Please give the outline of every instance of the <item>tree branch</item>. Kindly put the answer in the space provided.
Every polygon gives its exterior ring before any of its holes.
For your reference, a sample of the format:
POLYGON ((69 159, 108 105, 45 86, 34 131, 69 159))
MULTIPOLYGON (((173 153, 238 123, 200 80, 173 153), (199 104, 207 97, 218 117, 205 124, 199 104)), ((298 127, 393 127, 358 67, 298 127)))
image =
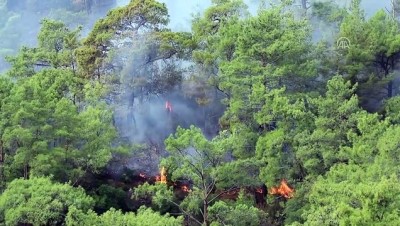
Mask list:
POLYGON ((213 180, 212 184, 211 182, 210 185, 207 189, 208 189, 208 194, 207 192, 206 198, 208 198, 211 193, 213 189, 212 189, 215 185, 216 184, 216 180, 213 180))
POLYGON ((181 211, 186 215, 192 219, 197 223, 200 225, 201 225, 203 224, 190 214, 181 208, 181 206, 175 202, 169 199, 166 200, 177 206, 180 210, 181 211))
MULTIPOLYGON (((194 164, 189 161, 186 161, 199 173, 200 177, 202 174, 200 170, 200 169, 197 168, 194 164)), ((182 156, 186 156, 185 155, 182 150, 176 147, 175 147, 182 156)))
POLYGON ((214 201, 214 200, 218 198, 222 195, 233 190, 239 188, 235 186, 236 187, 233 187, 220 193, 209 201, 207 202, 210 203, 214 201))

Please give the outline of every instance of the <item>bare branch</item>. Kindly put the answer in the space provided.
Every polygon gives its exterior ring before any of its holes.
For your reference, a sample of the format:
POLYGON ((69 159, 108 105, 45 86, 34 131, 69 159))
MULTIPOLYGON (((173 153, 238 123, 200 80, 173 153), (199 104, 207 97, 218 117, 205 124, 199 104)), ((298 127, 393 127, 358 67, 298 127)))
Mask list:
POLYGON ((169 199, 166 200, 177 206, 180 210, 182 212, 187 216, 194 220, 194 221, 200 225, 201 225, 203 224, 199 221, 197 219, 187 212, 182 208, 181 207, 179 204, 169 199))
POLYGON ((223 220, 222 218, 221 220, 221 218, 218 213, 217 216, 220 221, 220 223, 221 223, 225 226, 226 226, 226 225, 223 220))
POLYGON ((209 201, 207 202, 210 203, 214 201, 214 200, 218 198, 222 195, 238 188, 239 187, 231 187, 230 189, 226 190, 223 191, 209 201))
MULTIPOLYGON (((202 176, 202 171, 201 173, 200 169, 197 168, 192 162, 188 161, 187 162, 200 174, 198 175, 202 176)), ((179 152, 182 156, 186 156, 185 155, 182 150, 176 147, 175 147, 179 152)))
POLYGON ((215 185, 216 184, 216 180, 213 180, 213 181, 207 189, 208 189, 208 192, 206 196, 206 200, 208 198, 212 191, 212 189, 215 185))

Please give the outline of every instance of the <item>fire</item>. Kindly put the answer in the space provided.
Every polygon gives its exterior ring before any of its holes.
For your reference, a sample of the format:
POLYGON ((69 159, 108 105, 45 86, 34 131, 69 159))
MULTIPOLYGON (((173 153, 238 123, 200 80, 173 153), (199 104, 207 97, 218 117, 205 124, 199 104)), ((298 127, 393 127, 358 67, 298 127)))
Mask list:
POLYGON ((284 197, 288 199, 293 197, 294 189, 290 188, 288 185, 286 180, 284 179, 282 179, 279 187, 273 187, 269 190, 269 194, 274 195, 279 195, 284 197))
POLYGON ((230 195, 234 195, 238 193, 239 191, 236 189, 230 191, 228 191, 227 194, 230 195))
POLYGON ((166 184, 167 183, 167 179, 165 171, 165 169, 166 168, 162 167, 160 172, 160 176, 158 176, 156 177, 156 181, 162 183, 166 184))
POLYGON ((185 192, 190 192, 191 191, 189 187, 187 185, 183 185, 182 187, 181 185, 181 190, 185 192))
POLYGON ((166 101, 165 106, 165 107, 168 112, 172 112, 172 106, 170 102, 168 101, 166 101))
POLYGON ((256 188, 256 192, 262 194, 263 192, 262 188, 256 188))

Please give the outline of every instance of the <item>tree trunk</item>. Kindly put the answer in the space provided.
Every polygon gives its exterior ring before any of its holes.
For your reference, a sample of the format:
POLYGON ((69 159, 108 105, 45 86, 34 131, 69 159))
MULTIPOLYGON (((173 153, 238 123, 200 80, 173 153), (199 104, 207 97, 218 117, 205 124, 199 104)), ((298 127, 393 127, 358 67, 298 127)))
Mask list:
POLYGON ((0 139, 0 163, 4 161, 4 156, 3 147, 3 143, 0 139))
POLYGON ((387 89, 388 89, 388 96, 386 97, 391 98, 393 95, 393 81, 391 81, 393 80, 389 81, 387 89))
POLYGON ((97 78, 99 82, 101 78, 100 70, 100 66, 97 66, 96 71, 97 69, 97 78))
POLYGON ((29 179, 29 175, 27 174, 29 174, 28 169, 28 164, 25 164, 24 167, 24 178, 25 180, 29 179))
POLYGON ((72 61, 71 65, 72 69, 74 75, 76 75, 76 71, 74 61, 73 63, 73 59, 70 61, 72 61))
POLYGON ((3 162, 4 160, 4 155, 3 146, 3 142, 4 141, 0 140, 0 162, 3 162))
POLYGON ((203 106, 203 110, 204 124, 204 132, 205 130, 207 134, 207 124, 206 109, 206 105, 203 106))
POLYGON ((208 204, 207 200, 203 200, 203 224, 204 226, 208 226, 210 225, 208 219, 208 204))

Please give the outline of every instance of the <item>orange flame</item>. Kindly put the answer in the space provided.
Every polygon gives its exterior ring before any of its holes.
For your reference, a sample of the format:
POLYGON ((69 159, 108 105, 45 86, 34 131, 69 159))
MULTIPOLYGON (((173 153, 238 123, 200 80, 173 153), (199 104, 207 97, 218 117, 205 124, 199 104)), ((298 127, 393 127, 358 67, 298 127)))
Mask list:
POLYGON ((288 185, 286 180, 284 179, 282 179, 279 187, 273 187, 269 190, 269 194, 274 195, 279 195, 284 197, 288 199, 292 198, 293 197, 294 189, 290 188, 288 185))
POLYGON ((239 191, 236 189, 233 190, 229 191, 226 193, 229 195, 234 195, 239 191))
POLYGON ((165 106, 166 109, 170 112, 172 112, 172 106, 170 102, 168 101, 166 101, 165 106))
POLYGON ((156 177, 156 181, 161 183, 166 184, 167 182, 167 178, 165 173, 165 169, 166 168, 162 167, 160 172, 160 176, 158 176, 156 177))
POLYGON ((186 192, 190 192, 191 191, 189 187, 187 185, 183 185, 181 188, 182 191, 186 192))

